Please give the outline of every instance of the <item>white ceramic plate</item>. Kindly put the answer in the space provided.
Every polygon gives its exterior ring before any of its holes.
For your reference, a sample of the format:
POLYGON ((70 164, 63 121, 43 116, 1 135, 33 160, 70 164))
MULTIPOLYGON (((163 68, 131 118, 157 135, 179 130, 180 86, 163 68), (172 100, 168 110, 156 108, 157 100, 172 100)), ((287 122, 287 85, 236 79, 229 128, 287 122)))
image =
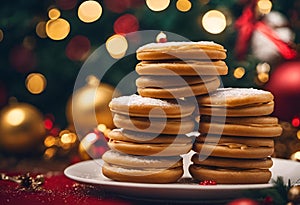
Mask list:
MULTIPOLYGON (((184 200, 196 201, 199 200, 203 201, 216 200, 222 200, 242 196, 245 191, 265 189, 274 186, 271 182, 267 184, 253 184, 247 185, 243 184, 237 185, 221 185, 203 186, 196 184, 177 183, 169 184, 153 184, 137 183, 119 182, 113 181, 103 176, 101 170, 102 160, 88 160, 90 161, 85 161, 72 165, 65 169, 64 174, 68 177, 79 182, 101 185, 100 186, 104 189, 122 196, 148 199, 167 200, 177 201, 184 200)), ((271 169, 273 179, 277 179, 277 176, 282 176, 286 184, 289 178, 293 184, 300 178, 300 163, 294 161, 274 158, 273 161, 274 163, 271 169)), ((184 178, 189 178, 190 176, 187 170, 187 166, 185 166, 184 178)))

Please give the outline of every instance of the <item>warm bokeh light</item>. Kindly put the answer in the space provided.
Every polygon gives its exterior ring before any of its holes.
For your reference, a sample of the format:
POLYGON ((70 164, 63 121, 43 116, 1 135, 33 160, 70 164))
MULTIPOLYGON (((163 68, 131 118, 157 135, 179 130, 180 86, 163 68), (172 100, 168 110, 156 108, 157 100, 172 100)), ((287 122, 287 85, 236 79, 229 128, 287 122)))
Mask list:
POLYGON ((120 34, 124 34, 137 31, 139 28, 139 24, 138 20, 134 15, 130 14, 125 14, 121 16, 115 21, 113 26, 115 33, 120 34))
POLYGON ((38 73, 32 73, 28 75, 26 79, 26 87, 30 93, 35 94, 39 94, 44 91, 44 90, 46 86, 46 79, 42 74, 38 73))
POLYGON ((59 18, 61 14, 59 10, 57 8, 53 8, 49 10, 48 15, 50 19, 54 20, 59 18))
POLYGON ((295 152, 295 153, 291 155, 291 159, 296 161, 300 161, 300 151, 299 151, 295 152))
POLYGON ((258 73, 269 73, 269 72, 271 68, 269 64, 267 63, 259 63, 256 67, 257 74, 258 73))
POLYGON ((62 143, 66 144, 70 144, 75 142, 76 140, 76 135, 72 133, 66 133, 62 135, 60 140, 61 140, 62 143))
POLYGON ((170 0, 146 0, 146 4, 150 10, 151 9, 153 11, 162 11, 166 9, 169 5, 170 4, 170 0))
POLYGON ((233 72, 234 77, 238 79, 242 78, 245 74, 245 69, 242 67, 238 67, 234 70, 234 74, 233 72))
POLYGON ((117 59, 122 58, 125 54, 128 48, 128 44, 127 40, 124 36, 118 34, 111 36, 106 42, 106 48, 109 53, 113 58, 117 59))
POLYGON ((167 42, 167 37, 165 33, 164 32, 160 32, 156 37, 156 42, 158 43, 162 43, 167 42))
POLYGON ((298 130, 297 133, 297 137, 300 141, 300 130, 298 130))
POLYGON ((36 34, 41 38, 47 38, 46 27, 46 22, 42 21, 40 22, 36 25, 36 34))
POLYGON ((30 50, 33 50, 35 48, 36 44, 36 39, 32 36, 26 36, 23 40, 22 45, 26 48, 30 50))
POLYGON ((12 108, 6 116, 6 122, 13 126, 17 126, 21 124, 22 124, 25 119, 25 114, 23 110, 18 108, 14 108, 13 110, 12 108))
POLYGON ((102 14, 102 7, 99 2, 93 0, 90 0, 82 2, 78 9, 78 16, 80 20, 86 23, 90 23, 94 22, 99 19, 102 14))
POLYGON ((257 75, 259 81, 263 83, 264 83, 268 82, 269 78, 269 74, 267 73, 259 73, 258 76, 257 75))
POLYGON ((270 12, 272 8, 272 2, 269 0, 260 0, 257 2, 258 10, 261 12, 259 13, 266 14, 270 13, 270 12))
POLYGON ((192 3, 188 0, 177 0, 176 4, 176 8, 180 11, 182 12, 186 12, 190 10, 192 6, 192 3))
POLYGON ((50 147, 56 145, 56 138, 53 136, 50 135, 46 137, 44 141, 44 145, 47 147, 50 147))
POLYGON ((97 129, 101 131, 102 132, 104 132, 107 128, 105 124, 99 124, 97 127, 97 129))
POLYGON ((214 34, 218 34, 222 32, 226 27, 226 19, 225 15, 221 12, 217 10, 211 10, 204 14, 204 15, 202 19, 202 24, 204 29, 208 32, 214 34))
POLYGON ((50 159, 53 158, 57 151, 57 149, 53 147, 46 149, 44 153, 44 156, 42 156, 46 159, 50 159))
POLYGON ((0 31, 0 43, 2 41, 4 37, 4 34, 1 28, 0 31))
POLYGON ((70 31, 70 25, 68 21, 64 19, 60 18, 53 20, 49 20, 46 24, 46 32, 47 36, 53 40, 61 40, 65 38, 66 38, 70 31))

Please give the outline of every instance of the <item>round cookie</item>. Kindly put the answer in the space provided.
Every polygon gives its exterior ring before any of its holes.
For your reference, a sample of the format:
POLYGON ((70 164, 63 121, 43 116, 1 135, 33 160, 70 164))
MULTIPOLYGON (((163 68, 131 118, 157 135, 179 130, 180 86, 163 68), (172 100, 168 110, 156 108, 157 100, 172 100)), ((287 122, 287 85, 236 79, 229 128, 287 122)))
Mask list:
POLYGON ((219 134, 233 136, 240 136, 269 137, 273 137, 280 136, 282 132, 282 127, 278 123, 278 119, 275 117, 246 117, 242 118, 236 117, 231 117, 226 118, 225 125, 221 120, 218 124, 218 118, 214 117, 212 122, 208 122, 210 121, 202 117, 199 127, 199 133, 219 134))
POLYGON ((223 116, 225 115, 229 117, 238 117, 255 116, 259 116, 268 115, 272 113, 274 109, 274 101, 270 101, 272 102, 254 104, 242 106, 233 107, 213 106, 199 106, 199 111, 200 115, 208 115, 223 116))
POLYGON ((113 121, 116 127, 139 132, 151 133, 172 134, 176 135, 179 134, 186 134, 191 132, 194 131, 195 126, 195 122, 192 118, 188 117, 182 118, 155 118, 150 120, 149 118, 143 117, 130 117, 123 115, 115 114, 113 118, 113 121))
POLYGON ((160 62, 152 61, 142 61, 137 64, 135 68, 136 72, 140 75, 171 76, 169 75, 193 76, 197 76, 202 77, 200 76, 215 75, 213 76, 226 75, 228 72, 228 67, 224 61, 203 61, 188 60, 184 61, 164 61, 160 62))
POLYGON ((102 167, 102 171, 103 175, 111 179, 116 181, 129 182, 154 183, 169 183, 176 182, 183 174, 183 165, 181 157, 153 157, 141 156, 127 155, 116 152, 111 150, 103 154, 102 158, 105 163, 102 167))
POLYGON ((202 96, 198 98, 198 102, 200 106, 209 106, 213 107, 214 106, 233 107, 256 104, 269 102, 273 101, 274 97, 271 92, 250 88, 220 88, 213 92, 209 94, 211 95, 202 96))
POLYGON ((136 54, 137 52, 137 60, 152 60, 175 59, 226 59, 226 51, 222 45, 209 41, 200 41, 198 42, 177 42, 155 43, 150 43, 143 46, 137 49, 136 54))
POLYGON ((229 168, 250 169, 268 169, 272 167, 273 163, 272 159, 270 157, 258 159, 242 159, 218 157, 214 157, 210 156, 206 158, 204 158, 197 153, 192 156, 191 160, 194 164, 202 166, 207 166, 211 167, 211 166, 215 167, 224 168, 229 168))
POLYGON ((214 80, 203 83, 196 84, 183 86, 179 87, 165 87, 163 86, 162 88, 156 87, 142 87, 144 88, 139 87, 137 88, 137 92, 142 96, 146 97, 163 98, 169 99, 170 98, 179 98, 195 96, 199 95, 206 94, 209 92, 216 90, 220 85, 220 80, 216 77, 214 80))
POLYGON ((123 96, 116 98, 112 99, 109 105, 110 108, 113 113, 123 114, 125 115, 141 117, 158 117, 177 118, 189 116, 194 112, 195 106, 190 102, 178 99, 174 102, 175 101, 169 101, 140 96, 134 94, 129 96, 123 96))
POLYGON ((204 180, 212 180, 216 181, 217 184, 257 184, 268 183, 270 179, 272 174, 271 173, 268 169, 241 169, 231 168, 233 169, 227 168, 214 168, 202 166, 198 166, 194 164, 193 164, 189 166, 189 171, 193 178, 194 178, 201 181, 204 180))

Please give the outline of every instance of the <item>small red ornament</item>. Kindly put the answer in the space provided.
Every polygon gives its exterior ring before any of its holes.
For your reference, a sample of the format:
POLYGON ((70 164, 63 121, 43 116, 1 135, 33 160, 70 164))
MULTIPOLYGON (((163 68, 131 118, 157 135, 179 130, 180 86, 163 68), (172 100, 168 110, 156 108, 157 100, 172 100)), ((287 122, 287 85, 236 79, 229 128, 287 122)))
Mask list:
POLYGON ((241 199, 236 199, 226 204, 229 205, 259 205, 259 203, 251 199, 247 198, 239 198, 241 199))
POLYGON ((201 185, 205 185, 203 186, 210 185, 217 185, 217 183, 213 180, 206 180, 202 181, 198 184, 201 185))
POLYGON ((300 109, 299 105, 300 103, 300 71, 299 67, 300 65, 300 61, 290 61, 282 64, 276 68, 274 70, 270 76, 270 80, 266 85, 265 89, 271 92, 274 96, 274 100, 275 104, 274 111, 273 115, 277 117, 283 121, 291 122, 295 116, 300 116, 300 109))

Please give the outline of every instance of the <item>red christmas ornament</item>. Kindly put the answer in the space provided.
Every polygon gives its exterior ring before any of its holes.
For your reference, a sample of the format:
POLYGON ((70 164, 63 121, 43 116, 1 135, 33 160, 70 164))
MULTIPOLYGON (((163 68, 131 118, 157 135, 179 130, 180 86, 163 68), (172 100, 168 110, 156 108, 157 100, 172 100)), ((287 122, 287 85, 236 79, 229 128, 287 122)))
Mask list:
POLYGON ((270 76, 270 79, 265 88, 271 92, 272 92, 275 98, 274 100, 275 102, 274 116, 277 116, 281 120, 291 122, 295 116, 300 116, 300 69, 300 61, 289 61, 291 62, 286 62, 277 67, 270 76))
POLYGON ((237 199, 232 201, 226 204, 229 205, 259 205, 259 203, 251 199, 247 198, 239 198, 241 199, 237 199))
POLYGON ((114 25, 114 29, 115 33, 120 34, 124 34, 137 31, 139 28, 139 23, 137 19, 134 15, 130 14, 124 14, 115 21, 114 25))
POLYGON ((68 44, 66 48, 66 54, 69 59, 72 60, 76 61, 77 60, 83 60, 87 55, 91 47, 91 46, 90 42, 88 38, 84 36, 79 35, 74 37, 73 37, 68 44))

